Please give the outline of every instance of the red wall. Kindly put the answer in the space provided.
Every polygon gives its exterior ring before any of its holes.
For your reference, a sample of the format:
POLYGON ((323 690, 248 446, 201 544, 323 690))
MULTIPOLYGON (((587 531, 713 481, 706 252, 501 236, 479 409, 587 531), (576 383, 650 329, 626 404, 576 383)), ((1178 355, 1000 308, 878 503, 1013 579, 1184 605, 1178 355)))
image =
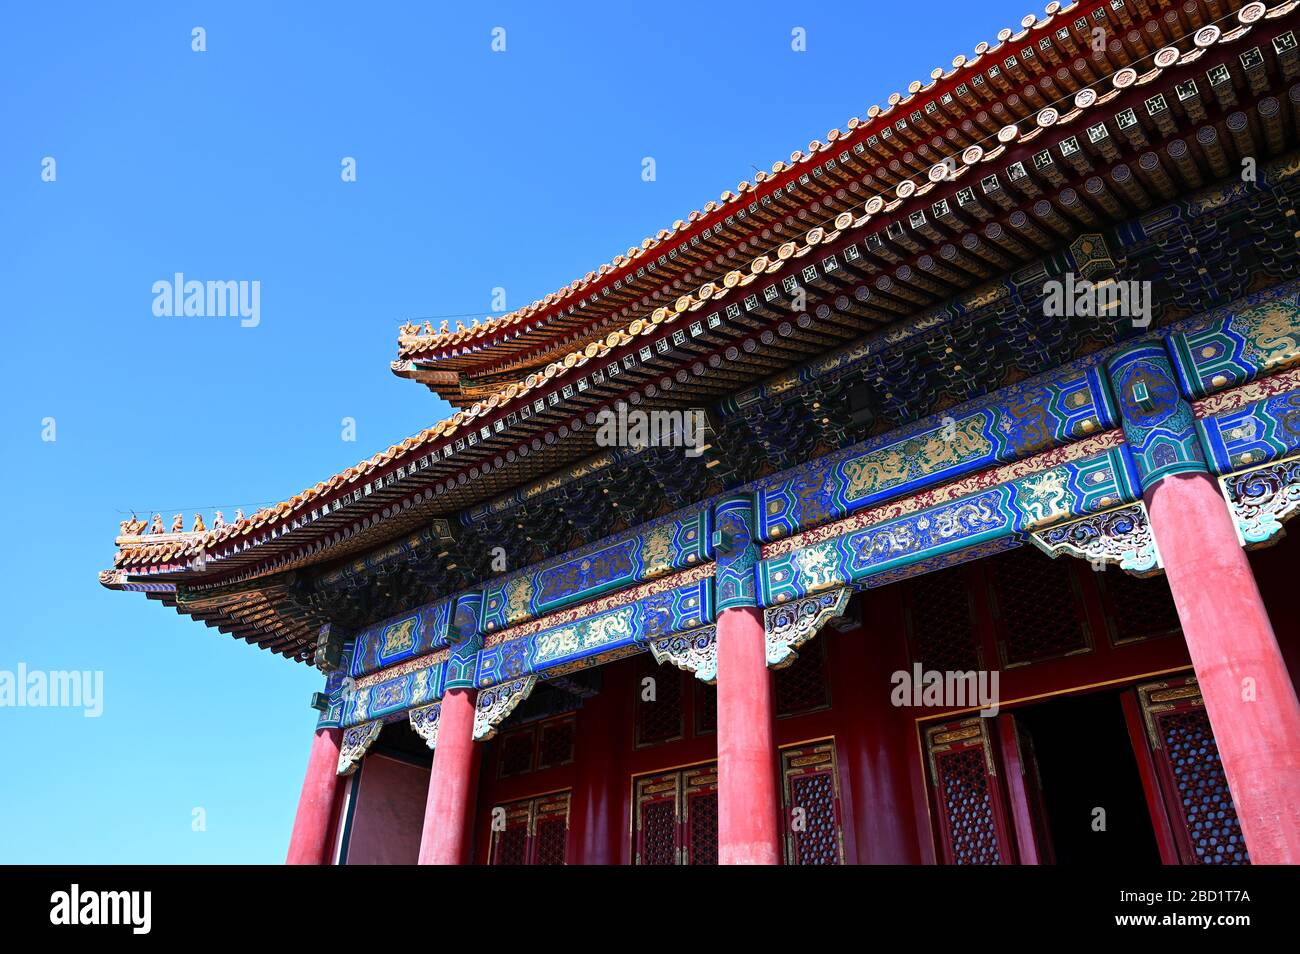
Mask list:
POLYGON ((351 810, 345 864, 416 864, 430 774, 430 769, 373 752, 363 760, 351 810))
MULTIPOLYGON (((873 622, 873 628, 841 632, 827 626, 817 638, 824 642, 832 708, 777 719, 775 729, 778 747, 834 737, 843 817, 846 861, 864 863, 918 863, 926 857, 917 835, 907 751, 911 717, 889 705, 889 674, 906 664, 900 619, 873 622)), ((640 671, 634 658, 602 666, 602 689, 577 712, 573 764, 498 779, 499 744, 489 743, 484 753, 475 827, 475 863, 488 862, 491 807, 558 790, 572 790, 568 855, 571 863, 632 863, 631 825, 634 777, 714 760, 717 756, 716 734, 694 735, 696 697, 692 677, 665 665, 655 672, 659 678, 682 678, 684 739, 638 748, 635 744, 635 720, 640 671)))

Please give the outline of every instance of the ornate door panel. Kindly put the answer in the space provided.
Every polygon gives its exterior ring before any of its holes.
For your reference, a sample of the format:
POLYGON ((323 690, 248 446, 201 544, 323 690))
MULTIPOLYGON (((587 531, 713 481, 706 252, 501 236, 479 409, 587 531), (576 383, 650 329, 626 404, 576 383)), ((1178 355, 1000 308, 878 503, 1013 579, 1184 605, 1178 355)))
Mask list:
POLYGON ((716 763, 670 772, 636 778, 635 785, 634 863, 652 865, 689 865, 718 864, 717 773, 716 763))
POLYGON ((541 797, 534 800, 532 851, 532 865, 557 865, 567 863, 568 822, 570 797, 568 791, 553 795, 541 797))
POLYGON ((497 806, 493 809, 493 828, 489 858, 491 865, 541 865, 566 864, 567 858, 568 824, 570 792, 561 792, 497 806), (501 817, 504 812, 503 827, 498 828, 496 819, 501 817))
POLYGON ((635 793, 635 863, 650 865, 676 865, 680 857, 680 773, 675 772, 637 779, 635 793))
POLYGON ((684 865, 717 865, 719 857, 718 820, 717 766, 715 764, 684 771, 683 778, 685 811, 684 826, 684 865))
POLYGON ((784 860, 786 865, 841 865, 844 861, 841 808, 833 739, 821 742, 783 749, 781 753, 782 785, 785 830, 784 845, 784 860))
POLYGON ((925 742, 941 860, 948 864, 1013 864, 1016 860, 1007 819, 1006 807, 998 777, 993 747, 990 742, 988 720, 976 716, 925 728, 925 742))
POLYGON ((1141 685, 1137 690, 1158 782, 1180 856, 1183 864, 1249 864, 1249 858, 1196 678, 1182 677, 1141 685))

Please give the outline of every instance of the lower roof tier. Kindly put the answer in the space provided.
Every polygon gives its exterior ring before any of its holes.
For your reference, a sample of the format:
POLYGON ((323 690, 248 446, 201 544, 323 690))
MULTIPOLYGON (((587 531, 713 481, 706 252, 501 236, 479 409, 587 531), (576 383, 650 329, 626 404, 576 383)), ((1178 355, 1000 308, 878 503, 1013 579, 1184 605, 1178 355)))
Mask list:
MULTIPOLYGON (((1139 498, 1104 363, 1121 345, 1088 354, 1055 370, 854 445, 728 491, 753 497, 755 540, 763 546, 764 559, 799 566, 798 550, 822 544, 839 532, 876 532, 906 512, 970 504, 969 498, 1005 487, 1012 496, 984 502, 1007 519, 997 527, 997 539, 1134 502, 1139 498), (1032 506, 1023 502, 1045 483, 1057 488, 1084 487, 1070 504, 1070 492, 1032 506)), ((1300 430, 1290 426, 1300 405, 1300 371, 1285 370, 1300 362, 1300 286, 1294 280, 1160 330, 1153 340, 1166 342, 1181 392, 1198 401, 1199 431, 1215 473, 1262 466, 1300 452, 1300 430)), ((369 587, 400 591, 407 608, 395 615, 426 612, 413 604, 425 591, 405 586, 405 574, 437 574, 450 553, 472 541, 464 523, 439 522, 417 535, 359 561, 310 577, 297 571, 235 585, 155 582, 110 571, 104 582, 116 588, 139 589, 209 623, 299 660, 311 657, 322 622, 352 632, 385 631, 394 619, 374 621, 384 600, 365 600, 369 587)), ((426 603, 428 650, 450 643, 455 605, 476 593, 475 624, 486 635, 542 625, 541 620, 617 593, 711 571, 718 544, 714 497, 525 569, 491 576, 472 588, 447 590, 426 603)), ((883 571, 906 570, 925 556, 918 550, 886 565, 869 567, 873 586, 891 578, 883 571)), ((777 568, 764 576, 768 606, 806 593, 785 590, 777 568)), ((394 661, 380 652, 374 667, 394 661)), ((408 648, 420 644, 411 632, 408 648)))

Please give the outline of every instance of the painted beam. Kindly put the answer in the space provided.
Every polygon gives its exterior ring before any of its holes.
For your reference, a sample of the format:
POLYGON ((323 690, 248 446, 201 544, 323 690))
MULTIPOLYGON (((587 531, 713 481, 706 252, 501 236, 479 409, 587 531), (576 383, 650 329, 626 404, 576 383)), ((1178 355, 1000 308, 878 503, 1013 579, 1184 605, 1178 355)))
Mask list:
POLYGON ((485 587, 480 625, 486 634, 601 595, 611 591, 655 579, 711 560, 709 506, 706 502, 659 519, 626 534, 601 541, 559 558, 488 583, 485 587))
POLYGON ((1300 388, 1255 401, 1239 409, 1199 420, 1197 428, 1212 470, 1217 474, 1224 474, 1250 467, 1255 467, 1300 453, 1300 388))
POLYGON ((1073 461, 1003 483, 957 499, 866 526, 763 560, 759 568, 760 604, 772 606, 844 585, 866 585, 872 576, 894 572, 927 561, 954 559, 968 549, 996 545, 1020 534, 1135 501, 1139 496, 1135 473, 1123 446, 1077 461, 1073 461))
POLYGON ((1169 335, 1168 341, 1181 388, 1187 397, 1195 399, 1277 373, 1300 364, 1300 283, 1288 282, 1246 297, 1179 325, 1179 330, 1169 335))
POLYGON ((1011 386, 991 396, 931 417, 905 429, 875 438, 842 452, 825 456, 791 472, 763 482, 757 489, 760 539, 770 541, 809 527, 988 468, 1014 461, 1112 429, 1119 422, 1095 356, 1029 382, 1011 386))

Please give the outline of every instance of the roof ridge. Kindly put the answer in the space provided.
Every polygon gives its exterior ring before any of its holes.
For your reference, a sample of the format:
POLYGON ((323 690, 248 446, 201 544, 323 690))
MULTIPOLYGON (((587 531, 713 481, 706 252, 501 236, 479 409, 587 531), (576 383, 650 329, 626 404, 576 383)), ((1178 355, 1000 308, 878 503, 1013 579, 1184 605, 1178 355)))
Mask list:
POLYGON ((806 149, 792 151, 789 162, 779 160, 773 164, 771 173, 758 171, 753 182, 742 180, 734 190, 724 190, 718 201, 712 200, 683 219, 676 219, 670 229, 660 229, 653 238, 647 237, 627 251, 548 295, 512 312, 490 316, 467 327, 458 319, 456 331, 448 331, 445 319, 436 333, 420 334, 420 326, 408 321, 399 328, 399 353, 405 357, 415 352, 402 346, 421 342, 420 350, 458 345, 487 336, 535 315, 539 311, 585 290, 602 278, 630 267, 642 256, 686 229, 770 182, 775 182, 821 153, 839 145, 841 139, 858 134, 864 135, 897 109, 910 103, 916 96, 933 88, 938 83, 950 80, 963 70, 972 70, 983 61, 985 54, 995 52, 1010 42, 1018 42, 1031 32, 1049 26, 1058 14, 1071 12, 1084 1, 1078 0, 1064 5, 1054 0, 1047 5, 1043 18, 1031 13, 1021 19, 1019 33, 1005 28, 998 33, 995 46, 983 41, 976 45, 973 58, 961 53, 954 57, 951 71, 938 66, 931 71, 929 84, 915 80, 908 84, 908 94, 891 93, 884 108, 874 104, 866 112, 866 118, 851 116, 842 132, 838 127, 827 132, 825 141, 813 139, 806 149))

